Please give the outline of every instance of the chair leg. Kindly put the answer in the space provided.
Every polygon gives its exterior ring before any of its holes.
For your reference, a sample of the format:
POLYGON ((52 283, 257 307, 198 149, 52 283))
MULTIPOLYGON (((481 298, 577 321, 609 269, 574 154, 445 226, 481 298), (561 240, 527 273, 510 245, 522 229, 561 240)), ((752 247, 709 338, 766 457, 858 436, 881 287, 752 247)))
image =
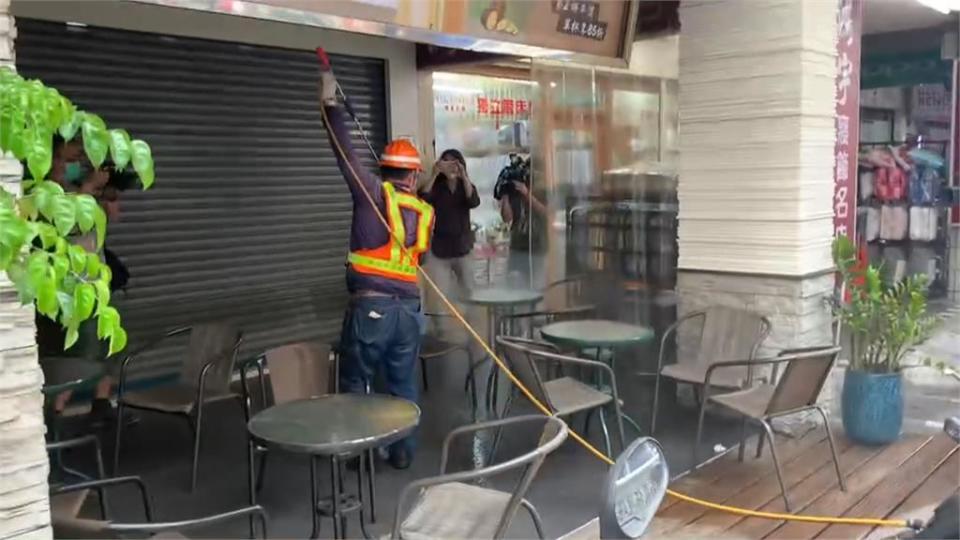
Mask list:
POLYGON ((758 439, 755 457, 758 460, 762 455, 764 443, 765 439, 762 432, 758 438, 758 439))
MULTIPOLYGON (((102 480, 107 478, 104 466, 101 445, 98 437, 95 440, 95 460, 98 479, 102 480)), ((101 488, 97 490, 99 508, 102 520, 106 522, 109 518, 109 508, 108 506, 106 490, 101 488)))
MULTIPOLYGON (((496 429, 493 442, 491 446, 490 455, 487 462, 488 465, 495 462, 495 457, 502 435, 502 425, 496 429)), ((506 402, 504 405, 504 412, 502 418, 507 418, 509 414, 514 398, 514 394, 512 391, 507 398, 506 402)))
POLYGON ((202 423, 203 403, 198 403, 196 411, 194 434, 192 464, 191 481, 191 487, 190 491, 194 492, 196 488, 198 473, 199 458, 200 444, 202 432, 202 423))
POLYGON ((838 480, 841 491, 846 491, 845 481, 840 466, 836 446, 828 418, 825 411, 822 407, 817 406, 816 409, 820 414, 823 419, 826 432, 833 459, 838 480))
POLYGON ((119 476, 119 464, 122 430, 124 423, 123 415, 124 409, 123 401, 118 400, 117 405, 117 417, 115 439, 112 474, 115 476, 119 476))
POLYGON ((263 487, 269 454, 269 451, 265 450, 261 452, 261 457, 257 472, 255 486, 256 492, 260 492, 263 487))
POLYGON ((310 475, 311 509, 312 527, 310 539, 318 538, 319 534, 320 526, 318 511, 318 503, 319 501, 317 477, 317 456, 309 455, 310 475))
POLYGON ((698 451, 702 434, 706 408, 706 400, 700 400, 696 440, 693 450, 693 460, 694 468, 698 463, 698 451))
POLYGON ((606 420, 606 414, 603 406, 597 409, 598 412, 601 428, 604 440, 605 448, 608 457, 615 458, 612 449, 611 442, 606 420))
POLYGON ((423 390, 426 394, 429 390, 427 368, 426 363, 423 357, 420 357, 420 366, 422 382, 423 390))
POLYGON ((655 386, 654 393, 651 416, 650 437, 654 436, 655 432, 657 417, 659 401, 660 381, 661 377, 659 371, 655 376, 655 386))
MULTIPOLYGON (((248 438, 247 447, 247 472, 248 502, 250 506, 256 505, 256 483, 254 471, 256 450, 254 441, 248 438)), ((255 538, 255 518, 251 515, 248 521, 248 530, 250 539, 255 538)))
POLYGON ((371 523, 376 523, 376 500, 375 477, 375 458, 374 454, 375 450, 371 449, 366 454, 367 463, 366 464, 369 468, 368 473, 366 477, 368 485, 368 489, 370 510, 370 519, 371 523))
POLYGON ((539 539, 543 540, 545 537, 542 520, 537 510, 530 502, 525 499, 521 499, 521 504, 527 511, 529 514, 533 523, 539 539))
MULTIPOLYGON (((626 442, 623 419, 625 418, 620 406, 619 399, 613 403, 613 409, 616 419, 619 441, 619 452, 625 451, 626 447, 626 442)), ((610 457, 615 459, 615 456, 611 455, 610 457)))
POLYGON ((740 442, 738 452, 738 461, 742 463, 744 461, 745 449, 746 437, 747 421, 747 417, 745 416, 741 419, 740 436, 740 442))
POLYGON ((777 479, 781 489, 786 511, 791 512, 791 507, 788 499, 785 485, 783 480, 781 468, 777 454, 773 431, 769 423, 765 419, 760 421, 762 426, 770 443, 770 450, 777 476, 777 479))

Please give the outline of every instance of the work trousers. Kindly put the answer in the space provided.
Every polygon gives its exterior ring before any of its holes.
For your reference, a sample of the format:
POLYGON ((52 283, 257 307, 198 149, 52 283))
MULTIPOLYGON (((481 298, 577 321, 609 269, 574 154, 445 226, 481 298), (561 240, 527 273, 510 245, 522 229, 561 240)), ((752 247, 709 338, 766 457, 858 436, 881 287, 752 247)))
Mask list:
MULTIPOLYGON (((352 298, 345 316, 341 341, 340 389, 345 392, 364 393, 371 389, 378 371, 382 371, 387 393, 416 403, 418 398, 418 387, 415 375, 424 323, 419 299, 371 296, 352 298)), ((415 449, 415 436, 412 435, 391 445, 391 452, 398 448, 406 449, 411 458, 415 449)))

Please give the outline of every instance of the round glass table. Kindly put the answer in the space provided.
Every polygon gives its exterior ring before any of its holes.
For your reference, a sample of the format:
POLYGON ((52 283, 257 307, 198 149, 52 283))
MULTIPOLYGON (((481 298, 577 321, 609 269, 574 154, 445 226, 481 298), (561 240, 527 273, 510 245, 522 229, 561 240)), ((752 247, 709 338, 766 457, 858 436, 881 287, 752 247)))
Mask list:
POLYGON ((654 331, 647 327, 615 321, 587 319, 583 320, 557 322, 543 326, 540 330, 541 336, 546 340, 560 346, 581 349, 612 349, 645 343, 654 338, 654 331))
MULTIPOLYGON (((543 292, 538 290, 522 288, 496 287, 472 290, 466 300, 468 303, 485 308, 487 313, 487 343, 491 348, 495 348, 495 343, 500 317, 513 314, 518 307, 527 307, 531 309, 544 298, 543 292)), ((499 382, 499 369, 493 361, 487 379, 487 387, 485 393, 486 409, 490 418, 498 418, 497 405, 500 393, 499 382)))
MULTIPOLYGON (((310 456, 311 500, 313 526, 311 538, 318 537, 320 502, 317 491, 317 457, 330 458, 332 486, 330 514, 334 525, 334 538, 346 538, 344 514, 358 510, 362 534, 368 538, 364 523, 362 486, 365 466, 360 465, 357 470, 360 489, 355 503, 344 496, 340 471, 340 460, 399 440, 410 434, 419 423, 420 409, 415 403, 391 396, 372 394, 337 394, 279 404, 257 413, 248 423, 248 430, 253 441, 264 446, 310 456)), ((254 466, 250 463, 251 475, 254 466)))
MULTIPOLYGON (((616 349, 642 344, 654 339, 655 334, 652 329, 644 326, 608 320, 587 319, 583 320, 557 322, 540 327, 540 333, 543 339, 563 348, 581 350, 596 350, 596 360, 602 360, 604 351, 611 351, 610 364, 613 369, 616 349)), ((642 431, 636 421, 626 414, 621 412, 622 418, 635 429, 637 433, 642 435, 642 431)), ((604 389, 604 382, 598 379, 596 382, 599 389, 604 389)))

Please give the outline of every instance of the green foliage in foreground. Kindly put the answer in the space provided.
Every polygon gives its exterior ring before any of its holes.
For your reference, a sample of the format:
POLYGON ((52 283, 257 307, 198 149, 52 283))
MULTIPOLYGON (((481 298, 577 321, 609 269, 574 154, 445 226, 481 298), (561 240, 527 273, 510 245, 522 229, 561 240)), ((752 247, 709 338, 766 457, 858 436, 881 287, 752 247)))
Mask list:
POLYGON ((26 80, 11 70, 0 68, 0 149, 26 164, 22 198, 0 189, 0 272, 6 272, 24 304, 35 303, 37 311, 61 324, 66 330, 65 350, 77 342, 80 323, 96 316, 99 339, 109 340, 111 355, 126 347, 127 337, 116 309, 110 305, 111 270, 97 255, 70 241, 71 236, 95 232, 97 249, 103 248, 108 216, 92 196, 65 192, 60 184, 47 178, 52 166, 54 133, 68 141, 81 136, 85 153, 92 165, 99 168, 109 158, 118 172, 130 167, 139 175, 143 189, 147 189, 154 183, 154 164, 150 148, 144 141, 132 139, 125 130, 108 128, 99 116, 78 110, 70 100, 38 80, 26 80))

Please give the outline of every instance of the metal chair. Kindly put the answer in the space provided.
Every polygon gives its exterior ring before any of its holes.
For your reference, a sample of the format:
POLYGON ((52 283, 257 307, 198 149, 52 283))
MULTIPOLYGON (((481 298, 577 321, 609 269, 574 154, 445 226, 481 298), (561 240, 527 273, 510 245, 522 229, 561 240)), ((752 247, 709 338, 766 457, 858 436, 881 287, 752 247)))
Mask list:
POLYGON ((146 486, 139 477, 131 476, 96 480, 62 487, 51 491, 51 523, 55 538, 88 539, 116 539, 129 537, 186 538, 180 532, 220 524, 239 518, 259 518, 263 538, 267 538, 267 515, 261 506, 251 506, 223 513, 192 519, 167 522, 154 522, 150 499, 146 486), (121 523, 110 521, 103 515, 100 520, 77 517, 76 513, 66 515, 57 509, 65 507, 63 501, 68 501, 71 505, 75 504, 78 512, 87 493, 91 490, 98 490, 130 483, 139 489, 144 509, 145 521, 140 523, 121 523))
POLYGON ((534 506, 524 498, 546 456, 559 447, 568 435, 567 425, 556 417, 540 415, 528 415, 464 426, 451 431, 444 440, 441 457, 440 475, 410 482, 403 490, 398 500, 391 535, 391 539, 408 538, 503 538, 519 507, 523 506, 529 513, 540 538, 544 538, 541 519, 534 506), (517 457, 478 469, 451 473, 447 472, 451 442, 461 435, 471 435, 483 430, 499 429, 520 424, 543 424, 543 430, 536 448, 517 457), (523 471, 512 492, 508 493, 473 484, 517 469, 523 471), (405 515, 404 509, 412 498, 417 498, 405 515))
POLYGON ((125 407, 185 417, 193 433, 193 449, 191 483, 191 491, 195 490, 198 476, 198 460, 202 431, 203 409, 206 404, 227 399, 237 399, 246 417, 248 411, 242 397, 231 390, 230 385, 234 367, 242 339, 241 332, 229 323, 212 323, 176 329, 126 357, 121 365, 117 396, 118 416, 114 457, 114 475, 119 469, 119 462, 123 423, 122 417, 125 407), (127 375, 130 364, 144 352, 166 339, 189 333, 190 337, 186 360, 182 367, 179 382, 145 390, 127 391, 127 375))
MULTIPOLYGON (((749 311, 718 306, 702 311, 692 312, 680 318, 665 331, 662 338, 655 377, 655 385, 650 434, 655 434, 661 378, 666 377, 676 381, 702 387, 706 385, 706 374, 711 367, 719 362, 755 358, 762 343, 769 334, 771 326, 767 318, 749 311), (664 366, 668 340, 685 326, 698 320, 702 322, 702 326, 695 353, 689 358, 679 357, 677 363, 664 366)), ((752 382, 753 366, 749 364, 738 364, 715 374, 711 380, 711 384, 725 388, 740 388, 748 382, 752 382)), ((704 400, 700 398, 701 408, 704 400)))
POLYGON ((596 312, 596 306, 584 304, 549 310, 541 310, 504 315, 498 318, 498 335, 525 337, 529 339, 539 339, 539 328, 551 323, 592 318, 596 312))
MULTIPOLYGON (((248 394, 246 371, 252 365, 257 369, 260 388, 261 409, 267 409, 265 366, 269 371, 269 385, 274 405, 336 393, 339 361, 339 354, 332 354, 338 347, 338 343, 300 342, 281 346, 268 350, 252 362, 241 365, 241 379, 244 385, 244 393, 248 394)), ((252 488, 259 492, 262 488, 266 472, 267 458, 270 454, 268 449, 251 442, 252 452, 248 453, 250 472, 254 469, 256 455, 260 458, 252 488)), ((374 452, 370 451, 359 457, 366 460, 365 465, 370 472, 367 476, 367 487, 370 497, 371 521, 376 522, 374 452)), ((358 483, 358 494, 364 485, 358 483)))
MULTIPOLYGON (((91 434, 83 436, 64 440, 58 440, 46 443, 46 449, 48 453, 53 454, 52 459, 62 460, 62 451, 87 446, 92 447, 96 469, 96 479, 92 478, 77 471, 63 467, 72 476, 79 478, 81 482, 65 483, 50 483, 51 495, 67 487, 84 484, 92 480, 102 480, 106 478, 103 461, 101 445, 98 436, 91 434)), ((61 498, 58 502, 59 506, 51 504, 51 512, 60 512, 63 516, 72 513, 71 517, 76 516, 89 491, 74 490, 75 496, 61 498)), ((97 489, 98 502, 101 518, 106 520, 109 512, 106 493, 101 489, 97 489)))
MULTIPOLYGON (((845 491, 845 482, 841 472, 835 443, 826 413, 816 402, 833 364, 842 350, 838 347, 789 350, 772 359, 719 362, 708 368, 704 402, 713 402, 742 415, 743 419, 739 459, 743 461, 746 420, 753 420, 761 424, 770 443, 770 449, 786 509, 791 511, 775 446, 773 430, 770 423, 771 419, 811 410, 817 410, 823 419, 840 487, 845 491), (780 364, 786 364, 782 374, 776 384, 764 383, 734 392, 710 396, 710 382, 715 370, 732 366, 763 365, 772 367, 771 382, 777 379, 780 364)), ((697 449, 700 443, 704 418, 704 408, 701 408, 694 449, 694 462, 697 462, 697 449)), ((764 437, 761 433, 757 447, 757 457, 761 457, 764 437)))
MULTIPOLYGON (((497 344, 504 352, 512 372, 532 393, 535 398, 549 408, 554 415, 564 417, 580 412, 598 410, 607 455, 614 455, 607 426, 604 408, 612 404, 616 417, 620 449, 625 447, 625 437, 615 374, 612 368, 604 362, 559 354, 551 344, 513 337, 498 336, 497 344), (547 380, 542 376, 538 364, 560 363, 604 372, 610 383, 610 394, 572 377, 561 377, 547 380)), ((504 416, 508 415, 516 391, 515 387, 505 406, 504 416)), ((495 455, 499 440, 499 432, 491 450, 491 461, 495 455)))
MULTIPOLYGON (((269 386, 274 405, 335 393, 336 387, 333 381, 337 375, 335 364, 338 359, 331 360, 332 345, 318 342, 301 342, 281 346, 268 350, 253 361, 244 363, 241 367, 241 379, 244 393, 249 394, 246 371, 251 365, 257 369, 260 389, 261 410, 266 409, 269 405, 267 400, 265 366, 269 367, 269 386)), ((255 490, 260 491, 263 485, 268 453, 265 447, 256 446, 254 451, 262 457, 256 475, 255 490)))
MULTIPOLYGON (((476 419, 478 401, 475 377, 475 370, 482 362, 474 360, 469 338, 461 342, 453 342, 435 333, 428 332, 421 341, 419 355, 422 383, 424 392, 429 392, 429 387, 427 365, 427 361, 436 358, 441 358, 459 351, 466 353, 468 364, 468 368, 464 383, 464 391, 470 391, 471 401, 472 418, 476 419)), ((428 312, 424 314, 429 318, 436 320, 451 318, 451 314, 428 312)))
POLYGON ((571 307, 581 305, 583 302, 586 276, 576 275, 564 278, 549 284, 543 289, 544 297, 544 304, 546 308, 551 311, 560 310, 571 307))

